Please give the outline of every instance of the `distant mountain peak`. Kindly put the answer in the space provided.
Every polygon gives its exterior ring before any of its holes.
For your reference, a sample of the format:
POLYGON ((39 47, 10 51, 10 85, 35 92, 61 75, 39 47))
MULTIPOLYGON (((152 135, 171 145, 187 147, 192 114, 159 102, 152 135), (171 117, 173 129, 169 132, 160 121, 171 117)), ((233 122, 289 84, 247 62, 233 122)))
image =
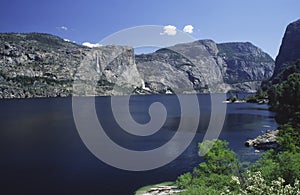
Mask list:
MULTIPOLYGON (((111 45, 97 48, 90 48, 72 43, 53 35, 41 33, 2 33, 0 37, 0 98, 47 97, 67 96, 72 94, 72 87, 74 79, 84 80, 92 78, 98 79, 96 89, 96 95, 110 95, 134 93, 167 93, 174 92, 178 93, 223 92, 234 89, 239 91, 254 92, 263 80, 269 78, 273 71, 274 62, 270 56, 257 47, 250 43, 241 43, 237 42, 217 44, 212 40, 199 40, 189 43, 184 43, 161 49, 151 54, 135 55, 132 47, 111 45), (94 69, 94 75, 88 75, 90 69, 94 69), (115 85, 119 91, 115 91, 115 85)), ((82 94, 88 95, 92 90, 82 94)))
POLYGON ((254 92, 260 85, 261 81, 270 78, 273 72, 274 66, 274 60, 266 53, 259 48, 248 42, 243 43, 239 42, 225 43, 217 44, 212 40, 199 40, 189 43, 184 43, 161 49, 152 54, 136 56, 137 67, 142 74, 145 81, 147 81, 149 86, 155 90, 162 90, 165 88, 171 88, 179 90, 186 89, 200 91, 212 90, 208 88, 215 88, 215 91, 221 92, 225 92, 232 89, 241 91, 254 92), (160 79, 164 72, 166 75, 164 80, 160 79))

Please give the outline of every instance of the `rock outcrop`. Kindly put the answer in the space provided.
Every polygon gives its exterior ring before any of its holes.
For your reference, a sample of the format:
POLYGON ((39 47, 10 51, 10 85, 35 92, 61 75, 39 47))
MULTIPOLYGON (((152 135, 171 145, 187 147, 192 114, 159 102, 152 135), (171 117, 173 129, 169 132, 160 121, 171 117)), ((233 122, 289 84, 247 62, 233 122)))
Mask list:
POLYGON ((105 46, 94 48, 90 48, 66 41, 53 35, 36 33, 23 34, 13 33, 0 34, 0 98, 52 97, 76 95, 122 95, 136 93, 188 93, 211 92, 226 92, 232 89, 248 92, 254 92, 262 81, 268 78, 272 73, 274 63, 271 57, 250 43, 231 43, 217 44, 210 40, 202 40, 161 49, 151 54, 135 56, 133 48, 125 46, 105 46))
POLYGON ((252 146, 257 149, 267 150, 268 149, 277 149, 279 148, 279 144, 277 140, 277 135, 279 134, 279 130, 270 130, 265 133, 266 134, 261 135, 256 138, 255 139, 246 141, 245 144, 248 147, 252 146))
POLYGON ((84 90, 78 91, 74 94, 91 95, 107 95, 122 94, 131 92, 137 87, 143 86, 136 67, 133 48, 122 46, 105 46, 93 49, 69 42, 53 35, 36 33, 24 34, 8 33, 6 34, 0 34, 0 98, 16 98, 39 97, 48 97, 69 96, 73 94, 74 80, 78 85, 80 80, 85 81, 90 79, 97 74, 96 78, 95 89, 89 83, 84 90), (114 89, 119 88, 127 89, 127 91, 114 89))
POLYGON ((224 82, 238 86, 238 84, 243 83, 251 88, 251 82, 253 86, 258 86, 258 83, 271 77, 273 73, 274 67, 274 61, 268 54, 264 52, 260 49, 249 42, 243 43, 228 43, 218 44, 219 54, 224 60, 226 65, 224 65, 226 68, 223 74, 224 82))
POLYGON ((300 19, 296 21, 289 24, 286 29, 280 48, 278 56, 276 57, 274 73, 273 77, 275 77, 284 69, 285 69, 289 62, 293 62, 299 59, 300 59, 300 19))
POLYGON ((297 20, 297 21, 290 23, 287 27, 283 37, 279 52, 276 58, 275 65, 274 73, 270 79, 266 81, 262 82, 261 88, 264 90, 268 90, 272 85, 281 83, 289 78, 288 77, 288 76, 294 73, 300 73, 300 20, 297 20))
POLYGON ((159 186, 151 188, 150 189, 143 193, 139 194, 140 195, 164 195, 179 194, 183 192, 185 190, 181 190, 176 186, 159 186))
POLYGON ((8 34, 0 34, 0 98, 14 98, 37 97, 46 97, 67 96, 71 94, 71 83, 77 67, 87 50, 84 48, 72 43, 66 42, 59 38, 51 35, 34 33, 28 34, 8 34))
POLYGON ((180 194, 186 190, 184 190, 180 189, 172 183, 168 182, 164 182, 166 183, 151 185, 153 186, 142 187, 144 188, 138 189, 135 193, 135 195, 165 195, 176 194, 180 194))
POLYGON ((151 54, 136 55, 136 61, 138 69, 141 73, 142 78, 146 81, 146 86, 154 91, 161 91, 170 88, 177 92, 189 93, 198 92, 226 92, 229 90, 235 90, 247 92, 254 92, 260 85, 262 81, 272 77, 274 66, 274 60, 260 49, 250 43, 229 43, 217 44, 211 40, 201 40, 190 43, 180 44, 167 48, 161 49, 151 54))
POLYGON ((125 46, 117 46, 111 45, 94 49, 86 55, 78 67, 75 76, 75 80, 73 83, 73 95, 82 95, 86 96, 97 95, 127 95, 131 94, 139 87, 143 87, 143 81, 140 76, 136 66, 134 56, 134 52, 133 48, 125 46))

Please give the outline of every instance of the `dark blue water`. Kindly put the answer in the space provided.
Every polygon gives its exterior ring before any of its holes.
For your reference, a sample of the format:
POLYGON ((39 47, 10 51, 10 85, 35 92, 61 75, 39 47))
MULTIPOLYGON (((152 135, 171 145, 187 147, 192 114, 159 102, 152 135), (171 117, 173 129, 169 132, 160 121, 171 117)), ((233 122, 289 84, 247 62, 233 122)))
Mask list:
MULTIPOLYGON (((202 140, 210 115, 210 100, 208 95, 198 95, 200 104, 201 116, 198 132, 193 141, 184 153, 174 161, 160 168, 151 171, 137 172, 120 170, 103 163, 90 153, 81 140, 75 126, 72 113, 72 98, 54 98, 7 100, 0 100, 0 194, 133 194, 135 190, 142 186, 170 180, 175 180, 178 175, 191 170, 201 162, 201 158, 197 156, 197 143, 202 140)), ((145 123, 150 120, 148 112, 149 105, 156 101, 162 102, 167 107, 168 115, 166 123, 160 131, 154 135, 143 138, 129 135, 128 133, 122 132, 112 116, 109 97, 100 97, 96 98, 97 113, 110 138, 125 148, 143 151, 156 148, 172 138, 179 123, 180 109, 177 97, 172 95, 156 96, 149 96, 132 96, 130 103, 130 110, 135 120, 140 123, 145 123)), ((227 104, 226 119, 219 139, 228 140, 230 148, 234 150, 242 161, 254 161, 259 157, 260 153, 255 153, 253 148, 244 147, 244 143, 247 139, 255 137, 269 129, 275 129, 277 125, 273 118, 274 114, 268 111, 267 105, 263 105, 243 103, 227 104)))

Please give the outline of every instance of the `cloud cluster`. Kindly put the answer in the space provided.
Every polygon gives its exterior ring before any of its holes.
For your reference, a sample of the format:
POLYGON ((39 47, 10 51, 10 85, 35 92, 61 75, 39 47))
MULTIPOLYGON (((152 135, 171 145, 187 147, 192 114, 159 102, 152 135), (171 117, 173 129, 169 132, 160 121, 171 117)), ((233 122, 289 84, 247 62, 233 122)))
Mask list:
MULTIPOLYGON (((177 34, 177 27, 172 25, 168 25, 163 27, 163 32, 159 33, 162 35, 166 35, 173 36, 177 34)), ((183 29, 183 30, 185 33, 189 33, 189 34, 193 33, 194 27, 191 25, 186 25, 183 29)))
POLYGON ((186 25, 183 29, 184 32, 192 34, 190 33, 194 33, 193 32, 194 27, 191 25, 186 25))
POLYGON ((89 42, 85 42, 81 44, 84 46, 89 47, 91 48, 100 47, 102 46, 102 45, 98 43, 94 44, 89 42))
POLYGON ((76 43, 76 41, 72 41, 68 39, 62 39, 67 42, 76 43))
POLYGON ((163 27, 163 32, 159 34, 164 35, 168 35, 173 36, 177 34, 177 32, 176 27, 171 25, 168 25, 163 27))
POLYGON ((61 27, 55 27, 59 30, 68 31, 69 30, 68 27, 64 26, 59 26, 61 27))

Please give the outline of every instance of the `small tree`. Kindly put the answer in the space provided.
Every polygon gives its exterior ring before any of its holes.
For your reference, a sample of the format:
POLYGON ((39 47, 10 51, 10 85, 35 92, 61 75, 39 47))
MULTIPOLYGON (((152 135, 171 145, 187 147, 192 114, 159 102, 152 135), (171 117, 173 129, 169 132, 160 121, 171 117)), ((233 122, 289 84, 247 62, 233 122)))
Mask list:
POLYGON ((235 173, 239 173, 239 163, 234 152, 229 149, 227 141, 215 140, 210 141, 206 141, 202 143, 199 143, 199 152, 200 156, 203 156, 204 162, 199 164, 199 167, 195 168, 194 169, 192 174, 188 173, 179 176, 176 182, 179 187, 187 190, 182 194, 219 194, 224 191, 226 186, 231 186, 232 191, 236 187, 232 187, 230 182, 232 177, 235 173))
POLYGON ((237 171, 238 171, 238 161, 236 155, 233 151, 228 148, 228 142, 219 140, 208 140, 204 142, 198 144, 200 154, 204 154, 203 158, 205 162, 200 164, 200 170, 206 173, 224 174, 226 175, 231 174, 237 171))

